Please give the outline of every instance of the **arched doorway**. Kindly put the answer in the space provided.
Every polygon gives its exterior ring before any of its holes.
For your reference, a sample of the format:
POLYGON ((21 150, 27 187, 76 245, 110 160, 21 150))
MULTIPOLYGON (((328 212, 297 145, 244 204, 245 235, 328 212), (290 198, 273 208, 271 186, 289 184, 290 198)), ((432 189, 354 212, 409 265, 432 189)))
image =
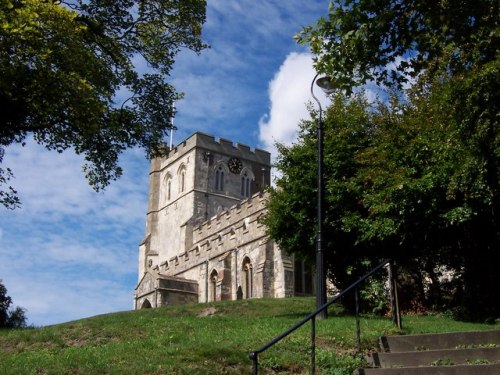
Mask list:
POLYGON ((252 297, 253 293, 253 267, 251 261, 248 257, 243 258, 242 269, 242 274, 243 298, 247 299, 252 297))
POLYGON ((152 308, 152 306, 148 299, 146 299, 143 303, 141 307, 141 309, 152 308))
POLYGON ((210 276, 209 285, 210 291, 209 296, 210 294, 210 301, 216 301, 217 299, 217 289, 218 277, 218 273, 215 269, 211 272, 210 276))

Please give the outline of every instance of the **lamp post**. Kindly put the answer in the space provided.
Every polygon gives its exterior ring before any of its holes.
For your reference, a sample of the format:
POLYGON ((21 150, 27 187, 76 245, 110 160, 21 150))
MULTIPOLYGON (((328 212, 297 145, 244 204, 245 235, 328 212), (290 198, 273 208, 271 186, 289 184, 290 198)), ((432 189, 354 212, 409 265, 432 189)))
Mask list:
MULTIPOLYGON (((311 95, 317 103, 319 107, 319 114, 317 124, 317 185, 317 217, 316 260, 316 273, 317 277, 316 286, 316 307, 319 308, 326 303, 326 279, 324 263, 323 244, 323 234, 324 190, 323 161, 323 131, 322 108, 321 103, 314 94, 314 82, 327 94, 331 94, 335 90, 329 77, 322 77, 318 79, 319 73, 317 73, 314 78, 311 84, 311 95)), ((318 320, 327 318, 327 311, 326 309, 317 315, 318 320)))

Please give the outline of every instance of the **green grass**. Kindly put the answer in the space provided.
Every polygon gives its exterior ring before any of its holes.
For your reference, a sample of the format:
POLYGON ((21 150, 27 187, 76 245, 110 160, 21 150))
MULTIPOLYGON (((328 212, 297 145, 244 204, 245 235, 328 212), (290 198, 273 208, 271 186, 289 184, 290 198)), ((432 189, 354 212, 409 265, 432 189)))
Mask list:
MULTIPOLYGON (((258 348, 314 310, 314 298, 292 298, 287 299, 268 299, 188 305, 111 314, 42 328, 18 330, 0 330, 0 374, 251 374, 251 362, 248 358, 248 352, 258 348)), ((355 338, 355 322, 353 317, 342 314, 338 308, 331 311, 329 319, 317 322, 317 364, 321 374, 344 375, 362 363, 354 354, 355 338)), ((310 350, 310 323, 306 325, 259 357, 262 374, 308 373, 310 350)), ((442 316, 403 316, 404 333, 416 333, 499 328, 499 325, 476 324, 456 322, 442 316)), ((362 345, 364 349, 371 349, 376 345, 377 337, 382 334, 399 333, 386 317, 361 316, 362 345)))

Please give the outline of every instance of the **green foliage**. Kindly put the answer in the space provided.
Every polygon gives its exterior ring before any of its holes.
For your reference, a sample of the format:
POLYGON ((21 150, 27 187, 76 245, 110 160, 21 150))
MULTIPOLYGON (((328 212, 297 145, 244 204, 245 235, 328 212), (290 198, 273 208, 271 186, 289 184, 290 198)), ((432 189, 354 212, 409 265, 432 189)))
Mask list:
MULTIPOLYGON (((13 143, 24 143, 28 135, 32 134, 36 142, 58 152, 71 148, 78 154, 84 154, 86 162, 84 170, 90 184, 97 190, 103 188, 122 174, 117 159, 124 149, 135 146, 143 147, 149 157, 160 152, 163 138, 170 128, 169 119, 172 115, 172 103, 181 96, 166 80, 179 50, 184 47, 199 53, 205 46, 201 40, 201 26, 204 22, 206 2, 202 0, 178 1, 161 0, 147 1, 121 1, 85 0, 71 1, 5 0, 0 3, 0 129, 0 152, 3 157, 4 148, 13 143), (141 76, 133 67, 133 60, 143 59, 152 71, 141 76), (116 103, 118 91, 131 93, 129 99, 116 103)), ((15 190, 2 187, 0 201, 5 207, 13 208, 19 205, 15 190)), ((4 185, 11 176, 10 170, 0 169, 0 185, 4 185)))
POLYGON ((22 328, 26 327, 26 320, 27 320, 24 309, 18 306, 13 310, 9 309, 12 303, 12 298, 7 295, 7 290, 0 278, 0 328, 22 328))
MULTIPOLYGON (((101 373, 114 374, 252 374, 252 365, 247 353, 258 348, 297 322, 314 309, 314 298, 288 298, 283 299, 254 299, 246 301, 229 301, 206 304, 196 304, 103 315, 58 325, 27 330, 0 330, 0 373, 31 374, 35 373, 54 374, 78 373, 95 374, 101 373), (203 314, 206 309, 213 311, 212 315, 203 314)), ((317 336, 317 371, 322 374, 352 374, 351 370, 363 362, 353 355, 355 348, 355 319, 336 307, 330 310, 331 319, 316 322, 317 336)), ((307 324, 286 339, 259 356, 260 372, 268 374, 308 373, 310 366, 310 325, 307 324)), ((404 316, 405 333, 417 333, 492 329, 491 325, 456 322, 444 316, 404 316)), ((390 318, 361 315, 361 334, 363 350, 373 350, 379 336, 390 333, 401 334, 393 328, 390 318)))
POLYGON ((317 364, 321 369, 321 374, 330 375, 353 375, 357 369, 367 367, 367 362, 361 357, 347 353, 341 354, 326 350, 319 349, 316 355, 317 364))
POLYGON ((366 283, 359 292, 361 308, 365 307, 371 313, 379 315, 382 315, 388 312, 390 308, 389 303, 390 305, 389 291, 387 285, 387 279, 377 278, 371 277, 366 283))
MULTIPOLYGON (((316 56, 316 69, 330 77, 342 93, 335 95, 325 117, 325 171, 327 208, 325 230, 328 234, 326 258, 333 281, 342 288, 363 271, 363 260, 374 262, 383 257, 393 257, 411 273, 420 272, 417 282, 427 277, 433 281, 427 297, 421 281, 415 284, 428 306, 460 307, 463 315, 473 319, 493 319, 500 314, 500 290, 491 287, 500 283, 496 267, 500 262, 500 224, 498 212, 500 205, 500 106, 499 3, 494 0, 434 2, 425 0, 401 1, 336 0, 331 3, 327 17, 303 29, 296 40, 309 45, 316 56), (389 101, 370 107, 360 96, 352 95, 355 87, 371 81, 394 92, 389 101), (438 269, 443 265, 454 276, 455 284, 448 287, 449 296, 443 296, 438 269), (412 86, 403 90, 403 84, 411 82, 412 86)), ((281 147, 277 165, 283 174, 271 196, 270 211, 267 220, 271 235, 287 251, 312 259, 315 232, 313 195, 316 183, 312 178, 315 168, 315 122, 303 122, 298 144, 289 148, 281 147), (303 216, 304 224, 294 216, 293 211, 303 216)))
MULTIPOLYGON (((471 316, 482 311, 492 317, 500 312, 498 289, 489 287, 500 282, 496 268, 499 260, 500 226, 496 213, 499 207, 500 179, 500 128, 495 117, 482 112, 478 115, 485 121, 466 120, 474 114, 472 104, 461 102, 468 109, 459 122, 456 110, 459 90, 455 80, 443 78, 438 82, 422 82, 409 90, 406 102, 394 95, 388 103, 368 104, 361 94, 348 98, 339 93, 327 111, 324 119, 326 228, 325 255, 331 279, 342 289, 383 258, 392 256, 402 266, 427 275, 434 281, 433 292, 439 293, 439 277, 435 268, 444 265, 460 282, 456 291, 445 302, 473 309, 471 316)), ((290 147, 279 146, 278 168, 282 173, 270 195, 269 211, 265 219, 270 234, 284 250, 314 260, 316 224, 315 178, 316 122, 303 121, 298 142, 290 147)), ((461 83, 480 97, 473 100, 483 102, 482 97, 499 95, 481 90, 478 76, 472 83, 461 83)), ((434 295, 427 305, 443 304, 442 296, 434 295)), ((494 87, 493 77, 483 79, 494 87)), ((499 113, 492 103, 490 108, 499 113)), ((481 77, 490 75, 486 70, 481 77)))
POLYGON ((423 0, 411 1, 381 0, 377 1, 365 0, 333 0, 330 4, 327 18, 321 17, 316 24, 305 27, 295 38, 299 43, 308 44, 316 56, 316 69, 334 78, 341 89, 351 91, 353 87, 372 81, 381 85, 401 87, 410 78, 414 78, 424 71, 435 73, 450 72, 454 75, 459 75, 497 58, 500 33, 498 22, 499 4, 497 0, 441 1, 423 0))
MULTIPOLYGON (((325 172, 325 238, 326 260, 329 266, 330 275, 342 283, 345 279, 348 265, 354 267, 362 260, 353 245, 356 241, 357 231, 352 222, 358 213, 359 205, 354 177, 359 165, 355 157, 358 152, 366 146, 370 129, 366 125, 369 121, 368 104, 360 95, 351 100, 338 96, 326 113, 324 126, 325 172), (344 247, 341 254, 336 249, 344 247)), ((267 216, 263 219, 270 234, 284 250, 310 260, 314 260, 316 221, 316 134, 315 122, 303 121, 300 128, 299 141, 291 147, 278 145, 279 153, 276 166, 283 174, 276 182, 276 189, 271 190, 267 216)))

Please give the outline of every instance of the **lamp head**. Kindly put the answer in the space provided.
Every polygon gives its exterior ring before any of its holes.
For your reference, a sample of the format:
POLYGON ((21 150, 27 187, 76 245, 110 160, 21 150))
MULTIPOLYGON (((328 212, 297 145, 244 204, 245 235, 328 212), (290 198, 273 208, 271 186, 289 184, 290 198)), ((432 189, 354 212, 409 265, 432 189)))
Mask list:
POLYGON ((337 90, 337 88, 334 82, 330 77, 326 76, 320 78, 316 80, 316 84, 328 95, 331 94, 337 90))

